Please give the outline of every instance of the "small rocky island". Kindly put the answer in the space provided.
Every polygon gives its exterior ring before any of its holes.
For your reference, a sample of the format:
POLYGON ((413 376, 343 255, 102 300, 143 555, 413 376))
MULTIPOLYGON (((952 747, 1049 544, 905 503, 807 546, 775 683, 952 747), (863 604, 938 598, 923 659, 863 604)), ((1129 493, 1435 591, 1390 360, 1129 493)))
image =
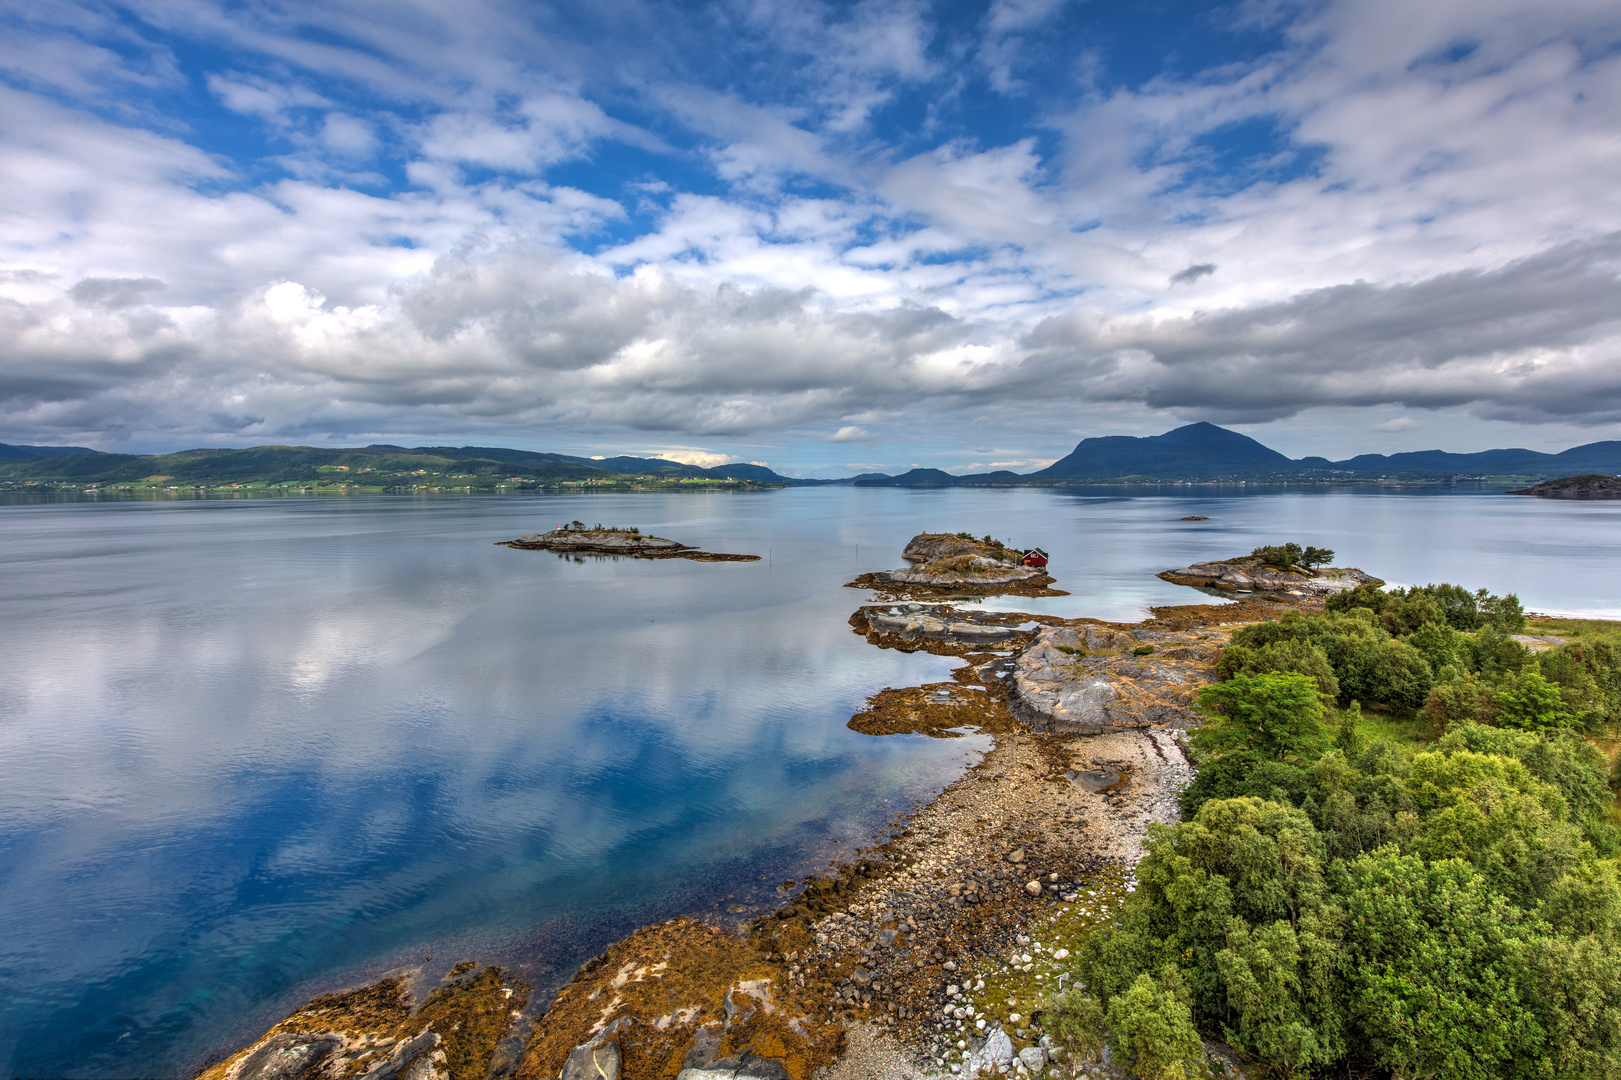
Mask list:
POLYGON ((1319 599, 1366 584, 1383 585, 1384 581, 1355 568, 1338 568, 1318 565, 1333 558, 1333 551, 1291 544, 1257 548, 1250 555, 1213 562, 1196 562, 1185 568, 1160 572, 1157 576, 1171 583, 1234 592, 1270 593, 1283 598, 1302 600, 1319 599))
POLYGON ((907 592, 911 591, 969 593, 1017 593, 1023 595, 1067 595, 1049 588, 1054 579, 1046 572, 1044 555, 1039 566, 1025 565, 1025 552, 988 536, 978 540, 966 533, 924 533, 911 538, 901 555, 912 566, 862 575, 850 586, 907 592))
POLYGON ((699 561, 759 561, 760 556, 752 555, 705 552, 669 539, 643 534, 635 527, 606 527, 599 524, 589 528, 577 520, 542 534, 530 534, 502 544, 511 548, 549 550, 565 553, 624 556, 649 559, 678 558, 699 561))
POLYGON ((1513 490, 1507 493, 1545 498, 1577 500, 1606 500, 1621 499, 1621 477, 1599 474, 1588 474, 1544 481, 1526 488, 1513 490))

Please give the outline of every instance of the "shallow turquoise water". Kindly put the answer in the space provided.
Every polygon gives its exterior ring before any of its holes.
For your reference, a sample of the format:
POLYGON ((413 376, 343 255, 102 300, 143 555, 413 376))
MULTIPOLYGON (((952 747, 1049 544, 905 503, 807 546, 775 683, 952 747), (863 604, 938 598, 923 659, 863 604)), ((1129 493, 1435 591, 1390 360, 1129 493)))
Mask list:
POLYGON ((0 926, 0 1060, 7 1075, 174 1076, 261 1030, 312 993, 427 955, 506 960, 544 987, 633 927, 674 914, 772 903, 774 884, 809 872, 948 781, 983 747, 980 739, 865 738, 843 726, 870 692, 944 677, 953 661, 873 650, 845 624, 865 593, 840 587, 857 573, 899 565, 898 549, 915 531, 964 528, 1046 548, 1068 597, 1007 605, 1123 619, 1198 595, 1155 580, 1152 572, 1286 538, 1338 549, 1340 559, 1397 581, 1451 580, 1519 592, 1531 609, 1621 616, 1621 508, 1477 494, 1060 492, 819 488, 743 494, 392 497, 0 504, 0 926), (759 564, 579 560, 492 545, 573 517, 629 525, 713 549, 768 555, 759 564))

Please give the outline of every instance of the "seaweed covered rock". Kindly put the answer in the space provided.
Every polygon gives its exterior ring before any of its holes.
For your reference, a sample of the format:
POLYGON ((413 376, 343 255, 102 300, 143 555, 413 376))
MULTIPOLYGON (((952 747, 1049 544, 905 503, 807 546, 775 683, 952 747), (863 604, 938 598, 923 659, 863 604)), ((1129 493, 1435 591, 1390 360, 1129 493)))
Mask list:
POLYGON ((467 965, 460 966, 415 1009, 410 986, 421 972, 389 976, 359 989, 317 997, 287 1017, 253 1044, 199 1073, 196 1080, 445 1080, 488 1075, 517 1012, 528 1002, 527 987, 509 980, 501 968, 491 967, 466 975, 467 965))

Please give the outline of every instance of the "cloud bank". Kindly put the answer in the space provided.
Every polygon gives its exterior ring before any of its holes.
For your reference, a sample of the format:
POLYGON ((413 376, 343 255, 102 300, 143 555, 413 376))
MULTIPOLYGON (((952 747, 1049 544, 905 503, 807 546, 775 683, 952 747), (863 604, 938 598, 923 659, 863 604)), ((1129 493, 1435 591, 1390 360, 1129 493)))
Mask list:
POLYGON ((7 9, 0 72, 0 439, 152 449, 219 443, 412 439, 610 447, 667 444, 698 454, 836 463, 841 443, 883 447, 897 461, 952 446, 968 461, 1043 460, 1084 434, 1160 429, 1190 418, 1265 426, 1327 410, 1371 410, 1360 431, 1398 411, 1425 413, 1402 427, 1468 450, 1468 423, 1521 424, 1566 443, 1621 434, 1621 49, 1621 15, 1609 4, 1347 3, 1187 9, 1177 31, 1157 16, 1101 37, 1085 5, 1019 2, 959 14, 888 0, 781 11, 738 2, 677 15, 662 6, 612 2, 590 13, 541 5, 232 4, 145 2, 116 18, 95 4, 7 9))

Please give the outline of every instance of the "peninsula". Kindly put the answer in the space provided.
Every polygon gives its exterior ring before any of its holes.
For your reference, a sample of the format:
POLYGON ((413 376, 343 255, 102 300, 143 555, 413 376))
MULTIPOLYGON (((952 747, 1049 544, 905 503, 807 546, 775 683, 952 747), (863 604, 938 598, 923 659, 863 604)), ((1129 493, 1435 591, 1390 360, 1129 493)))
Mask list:
POLYGON ((1604 500, 1621 499, 1621 477, 1607 474, 1586 474, 1549 480, 1526 488, 1510 491, 1509 494, 1526 495, 1544 498, 1579 500, 1604 500))

